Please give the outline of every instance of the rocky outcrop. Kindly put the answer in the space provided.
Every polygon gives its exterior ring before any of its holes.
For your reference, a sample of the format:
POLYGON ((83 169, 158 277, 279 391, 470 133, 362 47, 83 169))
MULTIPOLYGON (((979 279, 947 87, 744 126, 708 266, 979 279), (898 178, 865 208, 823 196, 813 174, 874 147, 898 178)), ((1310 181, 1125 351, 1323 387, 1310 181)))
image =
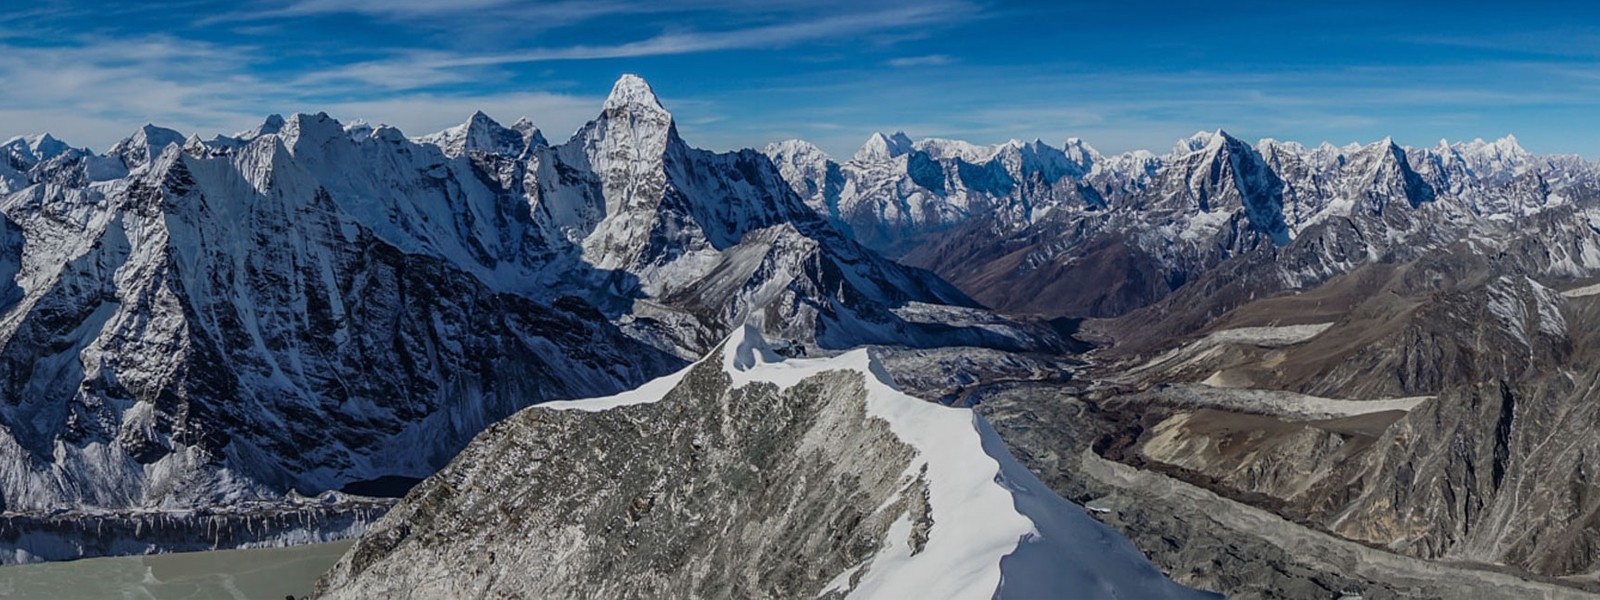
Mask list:
POLYGON ((1217 317, 1204 337, 1177 345, 1149 340, 1137 328, 1113 328, 1135 347, 1147 342, 1172 349, 1158 353, 1104 354, 1107 405, 1140 417, 1108 435, 1111 458, 1172 474, 1309 526, 1372 545, 1426 559, 1506 565, 1541 575, 1583 577, 1600 566, 1591 532, 1599 521, 1586 464, 1600 440, 1591 430, 1596 309, 1588 287, 1561 293, 1533 279, 1550 262, 1521 257, 1483 256, 1454 245, 1402 264, 1372 264, 1307 291, 1248 302, 1217 317), (1317 406, 1354 410, 1363 404, 1372 407, 1358 416, 1310 416, 1317 406), (1290 330, 1306 332, 1295 339, 1268 340, 1290 330), (1281 325, 1294 319, 1321 321, 1315 325, 1281 325), (1198 396, 1184 391, 1192 386, 1211 390, 1198 396), (1282 412, 1284 403, 1313 409, 1282 412), (1274 395, 1272 405, 1250 401, 1274 395), (1232 395, 1229 403, 1205 398, 1232 395))
MULTIPOLYGON (((1223 592, 1230 598, 1335 598, 1354 594, 1366 598, 1592 598, 1600 587, 1510 572, 1501 567, 1428 560, 1401 555, 1345 539, 1281 516, 1282 505, 1231 492, 1218 494, 1180 472, 1181 478, 1103 458, 1102 454, 1130 441, 1128 435, 1180 412, 1151 398, 1118 397, 1059 384, 1029 383, 992 386, 975 392, 973 400, 1019 459, 1059 493, 1090 505, 1098 518, 1127 537, 1178 582, 1223 592)), ((1297 467, 1323 468, 1298 458, 1281 463, 1285 471, 1297 467)), ((1277 439, 1314 438, 1307 431, 1277 439)), ((1248 429, 1235 439, 1250 438, 1248 429)), ((1207 460, 1178 453, 1184 459, 1207 460)))

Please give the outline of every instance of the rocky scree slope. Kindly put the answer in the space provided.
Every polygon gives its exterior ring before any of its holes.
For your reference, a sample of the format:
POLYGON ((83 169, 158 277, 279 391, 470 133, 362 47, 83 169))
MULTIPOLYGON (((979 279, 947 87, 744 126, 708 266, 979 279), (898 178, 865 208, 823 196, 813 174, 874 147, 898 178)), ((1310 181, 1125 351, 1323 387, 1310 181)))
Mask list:
POLYGON ((1171 349, 1156 355, 1106 353, 1097 369, 1131 374, 1098 391, 1105 414, 1125 415, 1098 449, 1119 460, 1172 473, 1312 527, 1389 550, 1428 559, 1509 566, 1539 575, 1588 578, 1599 564, 1594 549, 1595 506, 1584 461, 1599 440, 1592 431, 1595 303, 1586 286, 1561 292, 1541 284, 1529 268, 1547 269, 1551 263, 1524 255, 1486 255, 1452 247, 1400 265, 1370 264, 1308 291, 1259 299, 1222 314, 1201 339, 1134 345, 1171 349), (1241 333, 1304 328, 1309 335, 1270 344, 1241 333), (1338 406, 1343 415, 1285 414, 1277 406, 1338 406), (1310 318, 1316 325, 1285 325, 1310 318))

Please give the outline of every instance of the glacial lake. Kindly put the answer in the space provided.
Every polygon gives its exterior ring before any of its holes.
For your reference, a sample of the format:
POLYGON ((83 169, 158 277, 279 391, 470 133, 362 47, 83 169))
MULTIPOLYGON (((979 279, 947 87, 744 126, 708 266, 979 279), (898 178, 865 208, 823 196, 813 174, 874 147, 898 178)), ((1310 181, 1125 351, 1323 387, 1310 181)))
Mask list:
POLYGON ((298 598, 310 593, 315 579, 332 566, 354 542, 342 542, 290 547, 98 558, 0 567, 0 598, 54 600, 98 600, 113 599, 176 600, 246 599, 283 600, 288 594, 298 598))

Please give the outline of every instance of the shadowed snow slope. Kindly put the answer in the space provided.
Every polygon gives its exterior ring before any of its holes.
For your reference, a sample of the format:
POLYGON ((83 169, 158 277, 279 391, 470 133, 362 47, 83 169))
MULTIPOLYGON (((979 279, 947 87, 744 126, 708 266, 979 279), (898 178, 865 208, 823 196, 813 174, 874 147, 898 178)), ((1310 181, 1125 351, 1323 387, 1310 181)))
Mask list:
POLYGON ((921 401, 897 391, 865 349, 826 359, 783 359, 747 326, 694 366, 619 396, 547 404, 526 410, 487 431, 445 470, 421 485, 351 550, 319 585, 324 596, 480 597, 513 591, 535 597, 851 597, 870 598, 1207 597, 1169 581, 1122 538, 1055 494, 1011 457, 993 430, 970 411, 921 401))

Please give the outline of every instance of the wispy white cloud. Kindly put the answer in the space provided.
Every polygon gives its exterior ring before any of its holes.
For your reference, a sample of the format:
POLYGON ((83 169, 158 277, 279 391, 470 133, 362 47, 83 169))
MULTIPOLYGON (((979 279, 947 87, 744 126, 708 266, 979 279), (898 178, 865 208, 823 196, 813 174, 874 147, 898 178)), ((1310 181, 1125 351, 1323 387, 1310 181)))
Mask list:
MULTIPOLYGON (((505 52, 486 53, 434 48, 400 48, 381 58, 354 61, 301 74, 296 80, 299 86, 362 85, 387 90, 412 90, 468 82, 487 76, 480 70, 547 62, 658 57, 721 51, 784 48, 808 42, 854 39, 869 33, 907 32, 922 27, 973 17, 977 9, 964 0, 932 0, 910 6, 875 7, 872 3, 820 17, 810 15, 787 18, 740 19, 734 26, 718 29, 673 30, 640 39, 606 44, 580 44, 532 47, 505 52)), ((694 8, 744 7, 733 12, 751 12, 750 6, 761 6, 771 10, 794 10, 786 1, 756 5, 728 0, 702 0, 661 5, 632 2, 605 2, 544 5, 538 10, 576 21, 608 14, 694 8)), ((360 0, 305 0, 271 12, 313 14, 320 11, 345 10, 416 17, 425 16, 435 3, 403 1, 394 3, 360 0)), ((904 66, 943 64, 950 62, 948 55, 913 57, 904 66)), ((516 11, 524 7, 499 0, 471 0, 516 11)), ((544 19, 520 15, 520 19, 548 24, 544 19)))
POLYGON ((509 18, 524 28, 537 30, 567 25, 605 16, 631 13, 647 9, 648 4, 615 0, 568 0, 532 3, 514 0, 297 0, 292 2, 248 4, 236 10, 204 16, 199 22, 203 24, 262 21, 335 15, 357 15, 399 22, 420 22, 438 25, 456 25, 462 22, 478 21, 485 25, 504 24, 509 18))
POLYGON ((310 78, 285 79, 259 76, 250 67, 262 54, 254 48, 218 46, 155 36, 131 40, 87 39, 76 45, 38 48, 11 47, 0 53, 0 138, 46 130, 74 144, 104 149, 148 121, 204 137, 246 129, 271 112, 327 112, 345 120, 361 119, 392 124, 412 134, 425 133, 458 123, 476 109, 512 118, 527 116, 558 138, 597 113, 601 98, 544 92, 429 93, 383 93, 352 99, 345 85, 306 85, 310 78))
POLYGON ((953 63, 952 57, 942 54, 896 58, 887 61, 887 65, 893 67, 902 68, 936 66, 943 66, 953 63))
POLYGON ((608 45, 581 45, 556 48, 538 48, 508 53, 466 56, 422 63, 432 67, 450 67, 496 65, 566 60, 583 60, 671 55, 722 50, 761 48, 779 48, 806 41, 847 38, 864 33, 933 23, 955 18, 947 4, 927 3, 912 6, 867 12, 837 15, 818 19, 728 30, 667 33, 639 41, 608 45))

